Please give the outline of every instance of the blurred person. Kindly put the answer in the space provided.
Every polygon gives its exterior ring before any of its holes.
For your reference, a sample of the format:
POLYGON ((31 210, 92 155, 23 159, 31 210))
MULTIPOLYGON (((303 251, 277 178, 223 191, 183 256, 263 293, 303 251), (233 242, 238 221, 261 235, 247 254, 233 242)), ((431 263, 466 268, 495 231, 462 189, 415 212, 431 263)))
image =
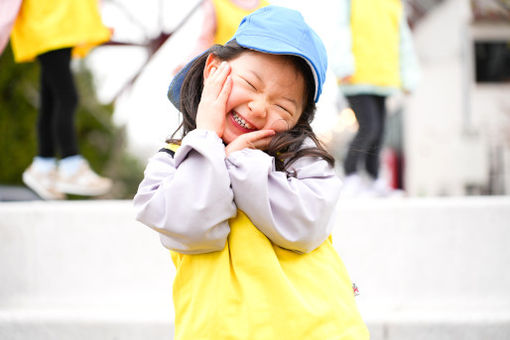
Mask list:
MULTIPOLYGON (((70 66, 71 57, 84 57, 93 46, 109 40, 111 31, 102 24, 97 0, 68 1, 64 0, 23 0, 13 24, 3 25, 1 37, 5 37, 12 26, 11 43, 16 62, 29 62, 37 59, 40 65, 40 104, 37 122, 37 131, 38 151, 31 164, 23 173, 22 178, 24 183, 42 198, 51 200, 64 199, 66 193, 71 194, 93 196, 105 194, 112 186, 111 180, 97 175, 90 167, 88 162, 79 152, 74 122, 75 113, 78 102, 78 96, 70 66), (60 159, 57 163, 57 155, 60 159)), ((12 22, 13 11, 10 11, 10 19, 3 21, 12 22)))
POLYGON ((269 2, 265 0, 205 0, 202 4, 203 16, 204 16, 200 34, 197 43, 192 51, 186 61, 178 65, 174 70, 174 74, 178 73, 187 62, 206 50, 214 44, 225 44, 234 34, 243 17, 260 8, 267 6, 269 2))
POLYGON ((337 78, 340 90, 355 113, 359 126, 359 130, 350 145, 343 165, 345 175, 342 196, 347 197, 360 196, 384 196, 391 192, 385 179, 379 176, 381 151, 386 117, 386 99, 399 91, 409 93, 416 87, 419 77, 419 71, 411 34, 401 0, 340 0, 339 33, 332 48, 332 68, 337 78))

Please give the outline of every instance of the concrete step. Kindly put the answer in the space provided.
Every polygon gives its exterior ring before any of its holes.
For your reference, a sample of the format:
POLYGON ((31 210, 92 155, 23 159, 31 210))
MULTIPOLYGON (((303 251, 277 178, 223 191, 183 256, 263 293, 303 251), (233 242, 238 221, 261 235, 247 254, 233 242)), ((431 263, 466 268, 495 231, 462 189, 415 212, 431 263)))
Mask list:
POLYGON ((125 339, 172 339, 173 325, 169 302, 162 308, 161 303, 152 305, 146 304, 131 304, 127 295, 124 303, 111 304, 107 303, 92 304, 83 302, 65 303, 48 302, 44 303, 32 301, 28 303, 11 306, 3 306, 0 310, 0 339, 8 340, 47 339, 87 339, 102 340, 125 339))
MULTIPOLYGON (((510 197, 483 198, 366 200, 341 201, 338 206, 337 223, 333 236, 335 245, 359 289, 358 304, 375 340, 426 339, 510 339, 510 274, 507 269, 510 264, 510 197)), ((174 269, 167 250, 162 247, 155 232, 135 221, 130 201, 78 201, 50 202, 0 202, 0 339, 170 339, 173 327, 171 285, 174 269)))
POLYGON ((360 310, 369 326, 373 339, 424 339, 437 340, 470 339, 510 339, 510 271, 510 246, 510 197, 477 197, 471 198, 407 199, 385 200, 343 201, 339 203, 337 224, 333 235, 336 248, 344 261, 353 280, 359 288, 360 294, 357 299, 360 310))
POLYGON ((0 339, 168 339, 173 330, 173 319, 171 286, 174 270, 168 251, 161 246, 157 234, 134 220, 130 201, 86 201, 40 202, 12 202, 0 204, 0 326, 0 339))

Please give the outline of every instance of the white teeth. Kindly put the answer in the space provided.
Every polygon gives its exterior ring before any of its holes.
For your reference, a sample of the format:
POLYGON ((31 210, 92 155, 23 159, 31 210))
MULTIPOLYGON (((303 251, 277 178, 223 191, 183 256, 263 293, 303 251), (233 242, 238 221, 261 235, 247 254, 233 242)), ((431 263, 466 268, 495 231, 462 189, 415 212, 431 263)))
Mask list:
POLYGON ((233 114, 232 114, 235 121, 244 128, 249 129, 253 129, 244 119, 237 115, 237 113, 233 112, 233 114))

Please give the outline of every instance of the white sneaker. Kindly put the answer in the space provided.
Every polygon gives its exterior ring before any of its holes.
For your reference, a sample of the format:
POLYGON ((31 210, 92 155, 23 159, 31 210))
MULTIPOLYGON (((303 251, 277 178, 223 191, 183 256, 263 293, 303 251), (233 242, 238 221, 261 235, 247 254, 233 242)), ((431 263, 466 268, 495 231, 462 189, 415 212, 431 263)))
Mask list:
POLYGON ((31 166, 24 171, 22 175, 22 179, 26 186, 33 190, 40 197, 45 200, 61 200, 65 198, 64 194, 56 189, 56 179, 57 175, 55 170, 51 170, 46 172, 37 171, 32 164, 31 166))
POLYGON ((372 186, 372 190, 375 192, 378 197, 404 197, 406 193, 402 190, 398 189, 393 189, 384 178, 377 178, 379 179, 375 180, 372 186))
POLYGON ((110 179, 102 177, 95 173, 90 167, 87 161, 84 160, 75 173, 70 175, 65 174, 59 169, 57 177, 56 187, 59 191, 70 194, 86 196, 96 196, 106 194, 111 189, 112 183, 110 179))
POLYGON ((360 197, 362 193, 366 192, 367 187, 363 179, 360 175, 356 174, 351 174, 344 178, 343 183, 341 190, 340 197, 343 198, 349 198, 360 197))

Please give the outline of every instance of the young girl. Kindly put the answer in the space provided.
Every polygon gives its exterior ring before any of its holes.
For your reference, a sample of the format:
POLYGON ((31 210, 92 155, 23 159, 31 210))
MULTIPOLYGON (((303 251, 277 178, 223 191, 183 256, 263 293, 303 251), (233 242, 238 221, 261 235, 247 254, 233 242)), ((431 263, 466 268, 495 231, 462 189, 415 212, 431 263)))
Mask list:
POLYGON ((323 84, 327 65, 326 52, 321 41, 296 11, 269 5, 245 17, 233 38, 224 46, 216 45, 186 66, 175 78, 170 87, 169 97, 183 114, 183 139, 173 141, 150 160, 134 201, 138 220, 159 232, 163 245, 171 250, 176 272, 173 291, 175 314, 175 339, 368 339, 368 332, 356 308, 350 280, 329 236, 332 228, 331 220, 339 192, 340 183, 333 170, 333 158, 321 147, 310 126, 323 84))

